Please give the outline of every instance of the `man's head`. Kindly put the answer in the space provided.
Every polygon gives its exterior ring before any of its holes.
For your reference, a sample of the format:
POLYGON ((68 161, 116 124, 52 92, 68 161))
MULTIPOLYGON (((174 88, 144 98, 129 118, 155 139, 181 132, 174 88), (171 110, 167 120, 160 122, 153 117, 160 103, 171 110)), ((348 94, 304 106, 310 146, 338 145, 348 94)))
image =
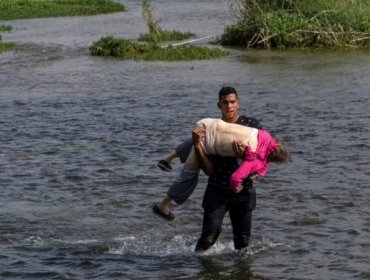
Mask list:
POLYGON ((227 86, 225 86, 221 88, 219 92, 219 101, 221 101, 221 100, 225 95, 234 94, 235 94, 236 97, 238 97, 237 94, 237 92, 235 88, 233 87, 227 86))
POLYGON ((218 107, 221 111, 222 117, 223 120, 227 122, 234 123, 238 120, 239 116, 239 103, 238 96, 236 90, 232 87, 226 86, 221 88, 219 92, 219 102, 217 103, 218 107))

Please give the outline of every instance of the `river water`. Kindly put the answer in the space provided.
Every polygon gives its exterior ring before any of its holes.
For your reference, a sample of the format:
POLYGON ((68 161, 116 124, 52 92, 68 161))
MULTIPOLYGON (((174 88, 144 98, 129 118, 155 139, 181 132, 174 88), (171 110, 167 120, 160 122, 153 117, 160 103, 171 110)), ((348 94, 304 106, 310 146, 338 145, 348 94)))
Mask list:
MULTIPOLYGON (((142 17, 140 0, 122 1, 128 7, 126 12, 100 16, 20 20, 0 23, 14 26, 12 33, 3 33, 3 41, 16 43, 19 51, 0 54, 0 279, 344 279, 370 279, 370 201, 369 78, 370 53, 362 51, 326 52, 239 51, 232 49, 230 57, 214 60, 183 62, 141 62, 91 57, 87 48, 95 41, 108 34, 133 39, 145 32, 145 22, 142 17), (266 177, 256 181, 258 200, 253 222, 253 237, 247 251, 235 252, 233 248, 230 223, 227 215, 218 244, 200 256, 193 252, 195 243, 200 234, 202 218, 201 202, 206 183, 204 174, 192 197, 183 206, 174 206, 175 221, 167 222, 152 214, 151 206, 162 198, 181 165, 175 160, 173 173, 161 172, 155 163, 173 147, 190 136, 191 125, 201 117, 218 117, 217 93, 222 85, 232 85, 239 91, 242 114, 257 117, 273 135, 283 137, 292 150, 294 162, 288 165, 273 165, 266 177)), ((232 20, 228 1, 219 0, 187 1, 158 0, 151 3, 162 28, 190 31, 200 37, 221 34, 225 25, 232 20)))

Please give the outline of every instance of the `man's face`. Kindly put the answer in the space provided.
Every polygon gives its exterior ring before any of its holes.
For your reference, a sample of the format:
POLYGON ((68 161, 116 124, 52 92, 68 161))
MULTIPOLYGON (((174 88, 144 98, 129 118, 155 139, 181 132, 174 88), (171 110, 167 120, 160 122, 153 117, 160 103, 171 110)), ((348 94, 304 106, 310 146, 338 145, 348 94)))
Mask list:
POLYGON ((218 102, 218 106, 221 111, 222 117, 223 120, 227 122, 236 122, 236 121, 239 116, 238 110, 239 108, 239 102, 236 95, 234 93, 222 96, 220 101, 218 102))

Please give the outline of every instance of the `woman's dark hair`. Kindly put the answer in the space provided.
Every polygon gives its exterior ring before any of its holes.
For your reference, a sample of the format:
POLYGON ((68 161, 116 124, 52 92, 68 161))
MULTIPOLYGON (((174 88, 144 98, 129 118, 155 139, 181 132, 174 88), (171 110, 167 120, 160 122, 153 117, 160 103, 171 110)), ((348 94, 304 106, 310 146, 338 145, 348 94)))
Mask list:
POLYGON ((278 148, 274 151, 269 154, 267 159, 269 162, 280 163, 287 163, 292 162, 292 160, 290 152, 285 144, 285 143, 283 140, 279 139, 275 139, 278 144, 278 148))
POLYGON ((238 96, 236 89, 232 87, 228 86, 224 86, 224 88, 223 86, 219 92, 219 101, 221 101, 222 97, 223 96, 231 94, 235 94, 237 98, 238 96))

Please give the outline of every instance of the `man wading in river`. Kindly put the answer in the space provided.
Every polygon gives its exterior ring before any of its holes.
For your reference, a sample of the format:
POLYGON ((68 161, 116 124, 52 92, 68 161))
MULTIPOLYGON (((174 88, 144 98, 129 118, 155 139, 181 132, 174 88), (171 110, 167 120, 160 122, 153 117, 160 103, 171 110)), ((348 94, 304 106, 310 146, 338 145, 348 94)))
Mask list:
MULTIPOLYGON (((256 197, 252 179, 248 178, 243 181, 243 190, 238 193, 234 193, 230 188, 229 177, 239 166, 236 157, 224 157, 217 155, 207 156, 198 153, 201 160, 203 169, 209 177, 207 188, 203 200, 204 215, 203 220, 203 228, 201 236, 197 243, 196 251, 205 250, 215 243, 221 231, 223 218, 228 210, 233 227, 234 243, 235 249, 247 247, 251 233, 252 215, 256 202, 256 197)), ((222 118, 225 122, 234 123, 257 128, 262 129, 260 123, 254 118, 239 115, 239 102, 236 90, 232 87, 223 87, 219 93, 219 101, 217 104, 221 112, 222 118)), ((170 204, 171 200, 181 204, 190 196, 197 183, 191 185, 191 189, 186 190, 190 185, 181 183, 181 178, 177 178, 170 188, 162 202, 152 207, 155 213, 169 220, 175 218, 170 211, 170 204)), ((244 146, 240 143, 236 143, 233 147, 237 157, 243 158, 244 154, 244 146)), ((189 140, 187 145, 192 145, 189 140)), ((197 135, 192 135, 196 139, 197 135)), ((194 176, 199 175, 194 172, 194 176)), ((189 146, 186 150, 190 151, 189 146)))

